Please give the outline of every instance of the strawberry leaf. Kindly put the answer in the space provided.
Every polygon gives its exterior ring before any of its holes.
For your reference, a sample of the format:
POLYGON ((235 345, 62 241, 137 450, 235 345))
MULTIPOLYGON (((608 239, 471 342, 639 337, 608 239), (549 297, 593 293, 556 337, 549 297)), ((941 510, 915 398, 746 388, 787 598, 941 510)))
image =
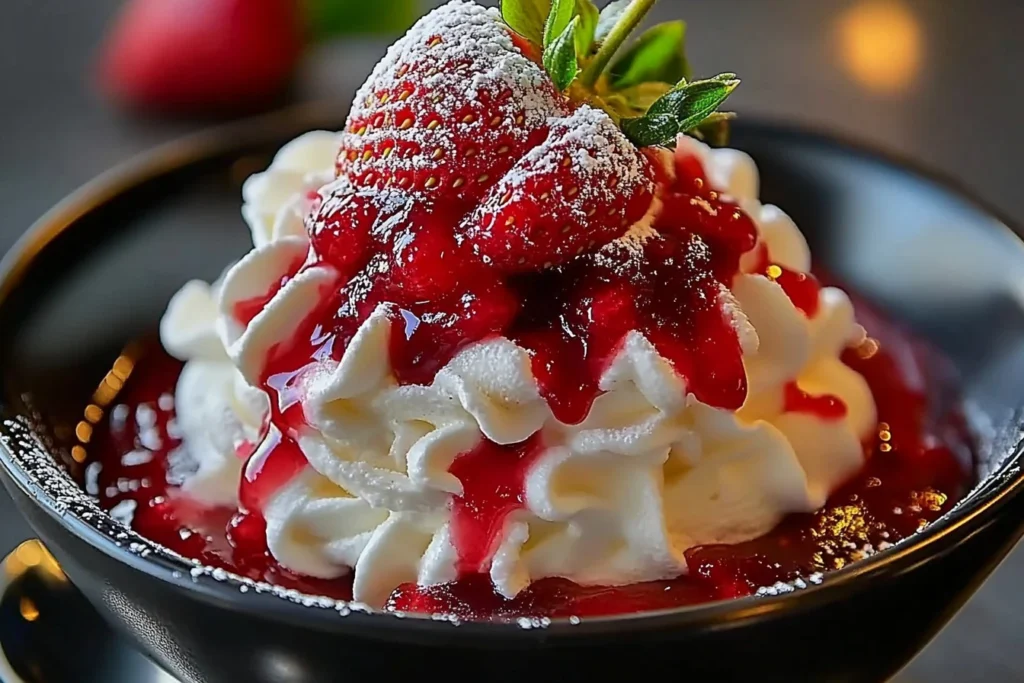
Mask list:
POLYGON ((598 21, 595 32, 595 41, 601 42, 605 39, 622 16, 630 3, 630 0, 613 0, 604 7, 600 12, 598 21))
POLYGON ((689 67, 684 53, 685 23, 681 21, 674 21, 654 26, 640 36, 627 52, 613 62, 609 70, 610 87, 615 90, 627 88, 646 82, 659 82, 672 84, 689 77, 689 67))
POLYGON ((504 21, 512 30, 526 38, 534 44, 541 45, 543 40, 545 25, 545 19, 548 15, 550 10, 550 0, 501 0, 501 14, 504 21))
POLYGON ((576 52, 575 37, 581 19, 577 16, 572 18, 565 28, 544 50, 542 59, 544 67, 560 91, 566 90, 579 73, 579 65, 576 52))
POLYGON ((715 114, 717 109, 739 84, 734 74, 726 73, 709 79, 691 82, 681 81, 677 86, 654 102, 643 116, 622 120, 621 126, 624 133, 638 146, 670 145, 679 133, 684 133, 696 128, 715 114))
POLYGON ((544 26, 543 41, 543 49, 549 47, 551 43, 563 33, 575 14, 575 0, 553 0, 544 26))
POLYGON ((599 12, 597 8, 591 0, 576 0, 576 13, 580 18, 580 24, 576 34, 576 45, 577 55, 582 56, 587 56, 594 43, 596 29, 599 18, 599 12))

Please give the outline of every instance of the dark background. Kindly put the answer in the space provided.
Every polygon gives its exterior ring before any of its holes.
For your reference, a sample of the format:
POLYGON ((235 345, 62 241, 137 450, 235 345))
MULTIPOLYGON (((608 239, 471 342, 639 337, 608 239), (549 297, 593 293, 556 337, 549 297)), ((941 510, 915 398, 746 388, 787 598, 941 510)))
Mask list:
MULTIPOLYGON (((1024 0, 664 0, 654 9, 655 18, 686 18, 690 56, 698 75, 734 70, 745 80, 731 102, 742 115, 780 119, 840 133, 906 157, 958 180, 1012 221, 1024 224, 1024 190, 1016 159, 1024 150, 1024 129, 1020 124, 1024 91, 1019 81, 1024 70, 1024 0)), ((117 0, 4 0, 0 26, 0 254, 56 201, 100 172, 152 146, 204 125, 197 121, 146 120, 118 112, 93 90, 88 75, 108 22, 120 4, 117 0)), ((1024 681, 1024 549, 1011 557, 953 622, 898 681, 1024 681)), ((347 101, 384 50, 385 40, 353 39, 317 47, 303 65, 290 99, 347 101)), ((30 534, 0 493, 0 554, 30 534)))

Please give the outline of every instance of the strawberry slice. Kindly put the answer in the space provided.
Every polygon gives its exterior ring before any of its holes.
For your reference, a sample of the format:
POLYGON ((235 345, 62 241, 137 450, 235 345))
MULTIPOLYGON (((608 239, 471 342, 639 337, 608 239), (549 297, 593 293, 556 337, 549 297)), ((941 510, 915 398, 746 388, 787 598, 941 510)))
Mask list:
POLYGON ((418 194, 466 200, 471 205, 521 157, 546 137, 549 117, 564 115, 567 106, 542 68, 522 54, 497 12, 472 3, 452 2, 427 15, 390 49, 357 94, 341 142, 337 165, 338 175, 349 179, 354 185, 374 187, 394 186, 418 194))
POLYGON ((465 226, 464 237, 477 255, 504 272, 521 272, 561 264, 581 253, 594 250, 623 234, 646 213, 652 202, 654 186, 650 161, 628 141, 604 112, 583 105, 571 115, 553 123, 547 139, 518 162, 489 192, 465 226))

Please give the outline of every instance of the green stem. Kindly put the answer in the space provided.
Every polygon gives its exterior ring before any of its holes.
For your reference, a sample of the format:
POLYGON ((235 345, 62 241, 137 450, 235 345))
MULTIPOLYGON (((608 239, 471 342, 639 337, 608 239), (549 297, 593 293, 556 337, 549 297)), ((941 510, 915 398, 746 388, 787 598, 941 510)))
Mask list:
POLYGON ((651 8, 657 0, 633 0, 613 27, 590 63, 579 78, 586 88, 592 88, 614 55, 651 8))

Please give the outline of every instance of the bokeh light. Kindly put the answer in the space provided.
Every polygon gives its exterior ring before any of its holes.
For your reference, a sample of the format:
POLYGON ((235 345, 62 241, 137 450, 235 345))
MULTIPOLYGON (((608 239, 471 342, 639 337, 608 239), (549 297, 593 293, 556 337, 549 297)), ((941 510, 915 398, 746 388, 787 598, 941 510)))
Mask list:
POLYGON ((894 0, 867 0, 856 4, 847 11, 839 15, 837 36, 842 66, 854 80, 866 89, 880 93, 897 92, 912 83, 921 70, 924 54, 924 44, 920 23, 913 13, 902 3, 894 0))

